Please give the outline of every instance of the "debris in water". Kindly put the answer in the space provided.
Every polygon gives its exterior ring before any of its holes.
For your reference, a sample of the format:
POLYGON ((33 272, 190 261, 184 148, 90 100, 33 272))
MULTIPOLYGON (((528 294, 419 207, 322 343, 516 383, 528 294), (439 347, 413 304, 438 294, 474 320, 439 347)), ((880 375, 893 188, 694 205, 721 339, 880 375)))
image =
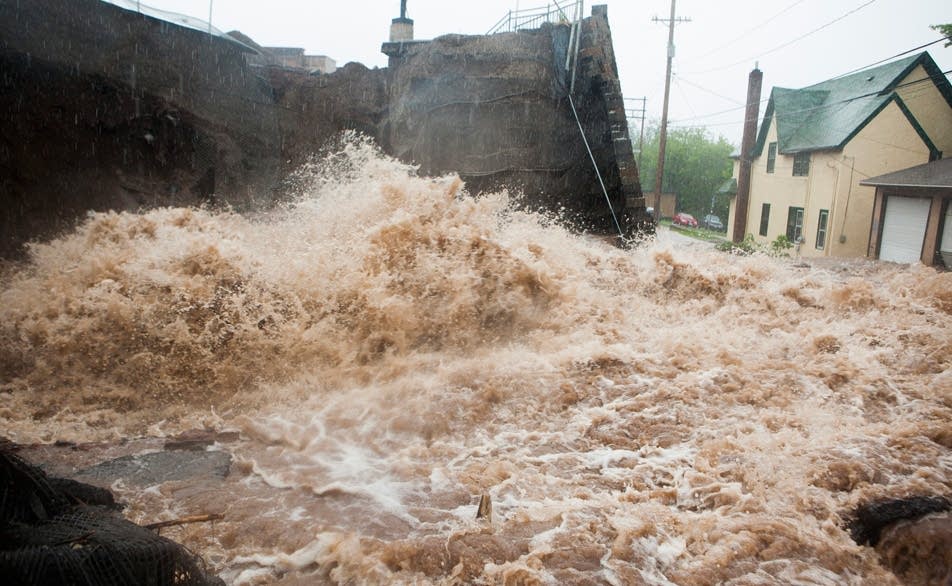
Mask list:
POLYGON ((901 498, 870 502, 862 505, 855 510, 848 523, 851 536, 858 544, 876 546, 880 539, 882 532, 892 524, 905 520, 915 520, 932 513, 947 511, 952 509, 952 501, 945 497, 927 496, 912 496, 914 497, 901 498))
POLYGON ((476 514, 476 519, 485 519, 490 524, 492 524, 492 502, 490 496, 486 493, 481 495, 476 514))

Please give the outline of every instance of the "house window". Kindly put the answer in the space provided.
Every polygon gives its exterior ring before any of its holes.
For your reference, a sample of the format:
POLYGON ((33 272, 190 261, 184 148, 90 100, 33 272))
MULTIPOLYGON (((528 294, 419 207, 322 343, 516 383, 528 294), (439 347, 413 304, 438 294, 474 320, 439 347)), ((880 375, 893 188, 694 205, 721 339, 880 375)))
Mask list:
POLYGON ((803 220, 804 210, 802 207, 789 207, 788 212, 788 218, 786 235, 789 241, 796 244, 802 237, 803 220))
POLYGON ((794 155, 793 172, 793 176, 809 176, 810 158, 810 152, 799 152, 794 155))
POLYGON ((770 209, 771 206, 770 203, 763 203, 762 206, 760 222, 759 233, 760 236, 767 236, 769 219, 770 209))
POLYGON ((830 210, 820 210, 820 216, 816 223, 816 250, 823 250, 823 247, 826 246, 826 226, 830 219, 830 210))
POLYGON ((766 173, 774 173, 777 150, 777 142, 769 143, 768 150, 766 173))
POLYGON ((825 245, 829 212, 828 210, 820 210, 819 214, 816 241, 816 249, 823 250, 825 245))

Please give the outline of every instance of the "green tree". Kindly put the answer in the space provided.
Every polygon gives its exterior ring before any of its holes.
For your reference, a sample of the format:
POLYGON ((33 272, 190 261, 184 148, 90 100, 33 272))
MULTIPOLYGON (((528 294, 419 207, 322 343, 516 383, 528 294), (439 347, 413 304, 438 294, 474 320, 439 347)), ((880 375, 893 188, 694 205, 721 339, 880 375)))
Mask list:
MULTIPOLYGON (((678 197, 677 211, 684 211, 700 219, 710 212, 713 198, 713 213, 719 216, 726 225, 729 202, 725 195, 714 196, 717 189, 731 177, 733 164, 730 156, 734 148, 722 135, 715 138, 704 129, 695 127, 675 128, 668 127, 663 183, 663 192, 675 192, 678 197)), ((660 133, 659 124, 653 121, 645 130, 645 139, 640 174, 643 192, 649 193, 654 191, 654 186, 660 133)))
POLYGON ((943 47, 949 47, 952 43, 952 24, 940 24, 938 25, 932 25, 930 28, 937 31, 944 36, 948 40, 943 47))

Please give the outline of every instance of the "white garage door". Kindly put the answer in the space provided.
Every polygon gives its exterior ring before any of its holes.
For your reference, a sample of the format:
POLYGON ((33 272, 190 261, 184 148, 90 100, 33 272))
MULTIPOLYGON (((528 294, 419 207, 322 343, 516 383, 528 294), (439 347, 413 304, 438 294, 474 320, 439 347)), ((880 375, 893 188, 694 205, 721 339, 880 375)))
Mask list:
POLYGON ((888 261, 904 263, 913 263, 920 260, 929 211, 932 199, 892 196, 887 198, 884 224, 879 259, 888 261))

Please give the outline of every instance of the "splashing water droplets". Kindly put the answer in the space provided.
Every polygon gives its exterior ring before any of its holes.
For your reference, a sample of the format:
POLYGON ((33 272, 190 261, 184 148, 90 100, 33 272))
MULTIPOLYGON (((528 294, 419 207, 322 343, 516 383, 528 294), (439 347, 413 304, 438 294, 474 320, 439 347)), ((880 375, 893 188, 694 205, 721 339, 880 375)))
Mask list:
POLYGON ((225 514, 214 528, 193 526, 180 536, 230 582, 474 583, 892 583, 873 550, 855 545, 840 522, 841 513, 866 498, 916 493, 947 494, 952 354, 948 273, 860 261, 819 262, 811 270, 766 257, 734 257, 702 249, 680 250, 662 238, 626 252, 566 231, 552 218, 518 209, 507 192, 470 197, 457 177, 424 178, 352 135, 288 180, 296 196, 286 207, 249 216, 198 208, 93 214, 71 234, 32 247, 29 262, 4 269, 0 300, 0 423, 16 441, 93 440, 208 426, 241 430, 231 477, 188 490, 171 482, 143 492, 124 491, 133 517, 180 509, 225 514), (492 504, 492 523, 475 519, 481 497, 492 504))

